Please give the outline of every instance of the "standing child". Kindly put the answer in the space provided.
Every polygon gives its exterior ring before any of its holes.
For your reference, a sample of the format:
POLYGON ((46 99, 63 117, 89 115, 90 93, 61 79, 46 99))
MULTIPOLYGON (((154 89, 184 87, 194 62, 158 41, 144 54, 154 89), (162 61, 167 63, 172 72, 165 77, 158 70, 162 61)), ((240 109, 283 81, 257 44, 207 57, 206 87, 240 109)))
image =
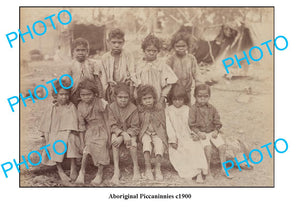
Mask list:
POLYGON ((165 116, 163 108, 156 106, 157 100, 157 95, 154 87, 149 85, 143 85, 145 86, 140 86, 137 92, 138 97, 137 102, 139 105, 139 113, 141 130, 139 136, 139 141, 141 141, 143 145, 143 150, 145 161, 145 175, 147 179, 152 180, 154 179, 151 169, 151 165, 150 158, 153 150, 156 158, 155 167, 155 180, 163 180, 163 176, 161 172, 161 163, 163 155, 167 146, 167 141, 165 120, 165 116))
POLYGON ((113 154, 114 168, 114 174, 111 180, 111 182, 115 184, 119 184, 120 175, 119 162, 119 149, 121 144, 124 143, 129 150, 133 163, 133 180, 137 180, 140 179, 140 175, 137 156, 137 136, 139 132, 139 121, 137 108, 134 104, 130 102, 130 90, 129 86, 124 83, 119 83, 115 86, 114 90, 116 101, 109 105, 109 122, 112 134, 111 138, 111 142, 113 154))
POLYGON ((86 79, 80 83, 78 88, 80 93, 81 101, 78 106, 79 124, 80 138, 84 146, 82 162, 81 169, 77 178, 76 183, 84 183, 84 179, 85 171, 87 160, 88 155, 91 155, 94 165, 98 167, 98 171, 96 176, 91 183, 96 185, 101 184, 103 175, 103 170, 104 166, 109 164, 110 159, 109 158, 108 145, 109 137, 108 114, 106 108, 107 104, 104 100, 97 97, 98 89, 94 82, 88 79, 86 79))
POLYGON ((96 62, 87 58, 88 57, 89 49, 89 45, 88 41, 82 38, 76 38, 72 43, 72 49, 73 59, 67 73, 68 74, 72 76, 74 82, 71 92, 71 101, 77 106, 80 101, 80 96, 78 87, 81 81, 85 79, 89 79, 93 81, 94 81, 97 86, 98 93, 100 97, 102 97, 103 89, 102 84, 100 78, 101 78, 101 74, 100 70, 99 65, 96 64, 96 62))
MULTIPOLYGON (((43 159, 42 163, 46 165, 56 165, 60 179, 67 182, 71 180, 75 180, 77 177, 76 158, 81 158, 80 151, 80 146, 81 148, 79 137, 75 134, 78 130, 78 119, 77 115, 76 108, 73 103, 69 101, 70 95, 70 90, 63 89, 58 81, 53 82, 57 92, 52 91, 52 95, 56 101, 47 109, 46 109, 41 119, 41 122, 39 130, 41 131, 46 141, 46 145, 50 145, 48 148, 49 154, 44 150, 42 159, 43 159), (63 140, 67 145, 67 149, 66 153, 62 155, 58 155, 53 148, 53 144, 58 140, 63 140), (62 163, 65 158, 69 158, 71 161, 71 166, 70 177, 67 176, 63 170, 62 163), (46 153, 47 154, 49 158, 46 157, 46 153)), ((56 143, 55 148, 58 153, 63 153, 66 147, 60 143, 56 143)), ((67 82, 62 81, 62 85, 67 86, 67 82)))
POLYGON ((199 136, 204 147, 205 152, 208 164, 208 177, 211 178, 210 172, 210 168, 212 145, 214 145, 218 150, 223 174, 227 177, 225 172, 221 164, 227 160, 225 154, 226 150, 226 146, 219 132, 222 126, 220 121, 220 117, 215 107, 209 103, 208 104, 211 94, 210 87, 205 84, 201 84, 196 87, 194 91, 194 96, 197 102, 190 108, 189 115, 189 125, 192 130, 199 136))
POLYGON ((187 105, 189 101, 185 88, 181 86, 176 84, 172 89, 170 93, 170 100, 172 105, 166 108, 165 112, 166 116, 166 123, 169 147, 169 155, 170 161, 175 169, 178 173, 180 177, 190 179, 197 177, 195 182, 203 183, 202 173, 207 176, 207 162, 203 148, 202 144, 197 139, 189 127, 188 122, 188 118, 189 108, 187 105))
POLYGON ((171 45, 172 47, 175 51, 168 59, 166 63, 172 68, 178 78, 177 84, 181 85, 186 91, 187 95, 189 98, 190 101, 191 99, 191 90, 193 82, 194 80, 196 85, 200 84, 201 79, 198 67, 196 58, 191 54, 188 53, 188 49, 190 44, 190 37, 185 33, 178 33, 173 36, 173 37, 171 41, 171 45))
POLYGON ((157 93, 157 100, 156 101, 160 104, 164 106, 168 94, 172 86, 172 84, 176 83, 178 79, 173 71, 162 59, 157 59, 157 55, 159 52, 161 47, 160 40, 154 35, 151 34, 146 37, 142 43, 142 48, 145 55, 143 59, 139 61, 136 65, 136 83, 135 81, 136 86, 149 84, 154 87, 157 93))
MULTIPOLYGON (((109 103, 113 102, 113 89, 117 82, 126 82, 129 86, 131 85, 134 69, 134 61, 132 55, 125 51, 123 48, 125 41, 124 37, 125 35, 123 31, 117 28, 113 29, 109 32, 108 38, 108 43, 112 51, 106 53, 102 56, 101 63, 101 70, 103 74, 103 86, 106 93, 106 97, 109 103)), ((133 88, 130 89, 133 91, 133 88)))

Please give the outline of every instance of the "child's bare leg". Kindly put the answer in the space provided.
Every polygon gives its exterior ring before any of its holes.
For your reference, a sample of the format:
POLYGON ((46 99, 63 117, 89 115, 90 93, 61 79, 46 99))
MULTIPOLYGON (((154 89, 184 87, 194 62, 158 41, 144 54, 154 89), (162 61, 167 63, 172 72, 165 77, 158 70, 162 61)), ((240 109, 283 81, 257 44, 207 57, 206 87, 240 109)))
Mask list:
POLYGON ((98 167, 97 175, 96 176, 92 181, 91 183, 94 184, 98 185, 101 184, 103 175, 103 170, 104 166, 100 164, 98 167))
POLYGON ((114 169, 114 174, 111 180, 112 183, 119 184, 120 175, 119 162, 119 147, 116 147, 112 146, 113 155, 114 169))
POLYGON ((137 148, 135 147, 130 147, 130 152, 133 163, 133 180, 139 180, 141 178, 138 164, 137 152, 137 148))
POLYGON ((219 145, 218 150, 221 163, 222 171, 222 172, 224 176, 230 179, 233 178, 233 175, 227 176, 227 175, 223 167, 223 162, 227 161, 226 160, 226 145, 224 144, 220 146, 219 145))
POLYGON ((212 178, 210 168, 211 159, 212 147, 211 145, 208 145, 204 147, 204 150, 207 161, 208 167, 207 172, 206 179, 210 179, 212 178))
POLYGON ((162 156, 159 154, 156 155, 155 170, 155 179, 158 180, 163 180, 163 176, 161 172, 161 164, 162 156))
POLYGON ((80 184, 84 184, 85 169, 86 167, 87 158, 88 154, 84 153, 83 156, 82 160, 81 167, 79 174, 75 182, 76 183, 80 184))
POLYGON ((197 175, 196 180, 197 183, 204 183, 204 181, 201 173, 197 175))
POLYGON ((76 159, 74 158, 69 159, 71 160, 71 166, 70 173, 70 177, 72 181, 75 181, 78 175, 76 163, 76 159))
POLYGON ((61 163, 59 163, 57 162, 56 164, 58 172, 59 175, 62 181, 70 182, 68 181, 72 180, 67 176, 63 170, 61 163))
POLYGON ((145 151, 144 153, 145 165, 145 174, 146 178, 150 180, 154 180, 154 179, 151 169, 151 162, 150 153, 149 151, 145 151))

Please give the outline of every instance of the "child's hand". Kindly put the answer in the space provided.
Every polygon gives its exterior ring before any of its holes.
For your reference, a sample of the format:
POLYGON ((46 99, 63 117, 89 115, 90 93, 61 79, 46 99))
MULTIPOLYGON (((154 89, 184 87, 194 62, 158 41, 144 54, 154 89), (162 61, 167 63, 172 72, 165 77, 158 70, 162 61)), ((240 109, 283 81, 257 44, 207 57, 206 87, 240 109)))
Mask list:
POLYGON ((195 141, 199 141, 200 139, 200 138, 196 133, 193 132, 192 131, 191 136, 194 142, 195 141))
POLYGON ((163 109, 164 109, 166 104, 165 101, 165 97, 161 97, 156 106, 158 107, 156 108, 163 109))
POLYGON ((113 141, 112 139, 112 146, 116 147, 117 148, 120 146, 123 140, 122 136, 118 136, 120 137, 116 137, 113 141))
POLYGON ((178 144, 174 143, 170 143, 170 145, 173 149, 177 150, 178 146, 178 144))
POLYGON ((197 135, 199 136, 201 140, 205 140, 206 138, 206 134, 201 132, 198 132, 197 135))
POLYGON ((113 87, 114 86, 116 85, 116 82, 112 81, 110 81, 109 80, 108 85, 113 87))
POLYGON ((217 138, 218 134, 218 131, 216 130, 215 129, 212 133, 212 137, 215 138, 217 138))
POLYGON ((130 136, 127 132, 123 132, 122 134, 124 141, 124 145, 125 143, 126 147, 130 147, 131 145, 131 137, 130 136))

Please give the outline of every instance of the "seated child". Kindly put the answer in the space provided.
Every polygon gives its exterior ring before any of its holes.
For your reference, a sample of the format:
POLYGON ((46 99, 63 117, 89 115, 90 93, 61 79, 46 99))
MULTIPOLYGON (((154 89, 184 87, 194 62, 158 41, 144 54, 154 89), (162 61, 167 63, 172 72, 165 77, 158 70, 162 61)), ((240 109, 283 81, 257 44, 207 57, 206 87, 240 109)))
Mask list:
POLYGON ((175 169, 178 173, 180 177, 192 180, 193 177, 197 177, 195 182, 203 183, 203 179, 202 174, 207 175, 207 162, 203 148, 202 144, 194 136, 188 124, 188 119, 189 107, 186 105, 189 103, 188 96, 184 87, 176 84, 172 89, 170 93, 170 106, 165 109, 166 119, 166 123, 169 147, 169 155, 170 161, 175 169))
POLYGON ((178 78, 177 84, 181 85, 186 91, 189 98, 190 100, 191 98, 191 91, 192 86, 193 82, 196 85, 200 84, 201 80, 201 75, 198 66, 196 58, 191 54, 188 53, 188 49, 190 44, 190 37, 188 34, 184 33, 178 33, 173 36, 173 37, 171 41, 171 45, 172 47, 175 51, 168 59, 166 63, 171 67, 178 78))
POLYGON ((103 170, 104 166, 110 163, 109 153, 108 149, 109 133, 108 119, 107 104, 104 100, 97 97, 98 89, 95 83, 89 79, 85 79, 80 83, 78 88, 80 93, 81 100, 78 106, 78 110, 80 138, 84 145, 82 163, 78 178, 77 177, 76 183, 84 183, 84 179, 87 160, 89 154, 92 158, 94 165, 98 167, 98 171, 96 176, 91 183, 97 185, 101 183, 103 175, 103 170))
MULTIPOLYGON (((111 49, 110 52, 105 53, 102 57, 101 61, 100 66, 103 76, 102 80, 103 82, 103 87, 106 92, 105 96, 109 103, 113 102, 113 89, 117 82, 124 82, 130 86, 132 86, 132 77, 134 77, 134 60, 132 55, 123 49, 125 41, 125 35, 123 31, 117 28, 113 29, 109 32, 108 39, 108 43, 111 49)), ((132 94, 133 92, 133 87, 130 87, 132 94)))
MULTIPOLYGON (((42 157, 42 163, 46 165, 56 165, 58 172, 59 176, 63 182, 77 179, 76 158, 81 158, 80 150, 81 146, 79 138, 76 133, 78 130, 78 120, 76 108, 72 102, 70 102, 70 90, 63 89, 57 79, 54 83, 57 93, 54 91, 52 91, 52 95, 55 99, 55 103, 52 103, 51 106, 46 109, 41 119, 41 122, 39 130, 41 131, 45 139, 47 145, 49 144, 51 145, 47 148, 50 156, 46 157, 47 152, 44 150, 42 157), (56 154, 52 147, 55 141, 62 140, 67 144, 67 150, 65 154, 61 155, 56 154), (66 157, 71 160, 71 166, 70 177, 67 176, 63 170, 62 163, 66 157)), ((57 152, 62 154, 66 147, 61 143, 56 143, 55 147, 57 152)), ((68 86, 67 82, 62 81, 62 84, 66 87, 68 86)))
POLYGON ((139 141, 141 141, 143 145, 143 150, 145 161, 145 175, 147 179, 152 180, 154 179, 151 169, 151 165, 150 158, 153 150, 156 158, 155 167, 155 180, 163 180, 163 176, 161 172, 161 162, 162 158, 167 146, 167 141, 165 120, 165 116, 163 108, 156 106, 157 100, 157 95, 154 87, 149 85, 139 86, 137 93, 138 98, 137 100, 139 112, 140 124, 141 130, 139 136, 139 141))
POLYGON ((176 83, 178 79, 176 75, 173 71, 162 59, 157 59, 157 55, 159 52, 161 47, 161 43, 159 39, 151 34, 146 37, 142 43, 142 48, 144 52, 144 58, 137 63, 135 68, 136 76, 135 81, 136 79, 135 86, 137 87, 140 85, 150 85, 154 87, 157 93, 157 100, 158 106, 165 106, 165 102, 168 94, 172 86, 172 84, 176 83))
POLYGON ((134 104, 130 102, 130 88, 124 83, 119 83, 115 86, 114 91, 116 99, 109 107, 109 123, 111 130, 111 142, 113 154, 114 168, 114 174, 111 180, 111 182, 115 184, 119 184, 120 175, 119 162, 119 147, 123 142, 130 151, 131 156, 133 163, 133 180, 137 180, 140 179, 140 175, 137 156, 137 136, 139 132, 139 120, 137 108, 134 104))
MULTIPOLYGON (((191 106, 189 113, 189 125, 192 131, 194 131, 200 138, 203 145, 207 160, 208 164, 208 174, 207 178, 211 178, 210 172, 210 168, 212 145, 214 145, 218 150, 221 164, 226 161, 225 153, 226 151, 226 146, 224 141, 219 133, 220 129, 221 129, 222 125, 220 121, 220 117, 215 107, 209 103, 209 101, 211 94, 210 87, 205 84, 201 84, 196 86, 194 92, 194 96, 196 100, 195 104, 191 106)), ((222 173, 227 177, 225 171, 222 166, 222 173)))
POLYGON ((88 59, 89 48, 89 44, 87 40, 82 38, 76 38, 72 43, 72 49, 73 59, 70 66, 69 66, 67 74, 71 75, 73 79, 73 85, 71 91, 71 96, 70 98, 73 103, 77 106, 80 100, 80 96, 78 87, 80 82, 84 80, 85 79, 89 79, 93 81, 94 81, 97 86, 99 97, 102 97, 103 89, 102 84, 100 78, 102 77, 99 65, 97 65, 95 61, 88 59))

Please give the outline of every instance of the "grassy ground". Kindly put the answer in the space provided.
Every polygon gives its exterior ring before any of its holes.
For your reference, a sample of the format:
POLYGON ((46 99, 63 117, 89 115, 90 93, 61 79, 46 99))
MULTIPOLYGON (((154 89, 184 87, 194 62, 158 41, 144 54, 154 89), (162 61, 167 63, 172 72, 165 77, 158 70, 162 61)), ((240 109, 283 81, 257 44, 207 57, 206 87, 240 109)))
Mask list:
MULTIPOLYGON (((252 64, 253 69, 249 69, 250 76, 255 76, 251 79, 238 79, 230 81, 220 78, 218 83, 212 87, 212 93, 211 102, 219 111, 223 125, 223 131, 225 136, 233 136, 241 140, 248 145, 250 149, 258 148, 263 145, 273 140, 273 94, 272 69, 257 70, 252 64), (252 94, 246 94, 244 89, 251 87, 252 94)), ((213 165, 212 173, 215 179, 207 181, 203 184, 196 184, 194 180, 188 181, 180 178, 170 163, 166 155, 162 165, 162 170, 164 177, 164 181, 149 181, 142 179, 137 182, 132 182, 132 167, 130 157, 125 149, 121 156, 121 187, 170 186, 197 186, 201 187, 220 186, 273 186, 273 160, 268 157, 267 152, 263 150, 264 157, 263 162, 255 166, 253 170, 246 170, 240 171, 236 168, 230 170, 230 174, 232 174, 236 177, 230 180, 220 175, 220 165, 213 165)), ((21 154, 26 156, 31 150, 37 150, 43 145, 40 139, 40 134, 38 130, 39 119, 45 106, 51 102, 52 96, 46 99, 35 103, 29 102, 27 107, 21 106, 21 139, 20 143, 21 147, 21 154)), ((23 88, 21 90, 32 87, 33 84, 45 84, 45 82, 64 74, 65 66, 61 64, 52 62, 30 62, 28 67, 22 70, 21 76, 23 88)), ((46 187, 49 186, 64 186, 59 180, 55 167, 32 167, 28 170, 22 168, 20 176, 20 186, 26 186, 46 187)), ((109 181, 113 174, 113 165, 112 163, 104 169, 104 180, 100 187, 108 187, 112 186, 109 181)), ((85 186, 93 186, 89 184, 98 169, 90 164, 87 169, 86 180, 85 186)), ((144 171, 144 161, 142 155, 141 149, 139 146, 139 162, 142 174, 144 171)), ((69 174, 69 170, 68 163, 66 163, 66 173, 69 174)), ((80 185, 70 184, 67 186, 78 186, 80 185)), ((252 158, 257 159, 257 155, 252 158)))

